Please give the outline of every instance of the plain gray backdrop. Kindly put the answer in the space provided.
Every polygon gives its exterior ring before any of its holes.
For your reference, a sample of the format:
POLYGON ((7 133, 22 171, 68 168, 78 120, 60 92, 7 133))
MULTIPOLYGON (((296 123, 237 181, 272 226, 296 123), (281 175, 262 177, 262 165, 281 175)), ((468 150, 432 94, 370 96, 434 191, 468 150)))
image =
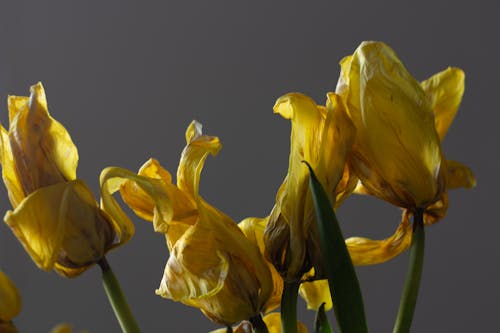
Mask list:
MULTIPOLYGON (((66 126, 80 152, 78 175, 98 194, 98 175, 105 166, 116 165, 135 170, 148 158, 155 157, 174 174, 184 142, 184 130, 193 118, 201 122, 207 134, 220 136, 224 147, 217 157, 208 159, 201 180, 202 196, 238 221, 248 216, 265 216, 273 206, 276 191, 288 168, 290 123, 271 112, 275 99, 291 90, 306 93, 322 104, 326 93, 335 89, 341 57, 352 53, 362 40, 382 40, 393 47, 409 70, 420 81, 449 66, 462 67, 466 73, 466 88, 462 105, 444 143, 445 155, 470 165, 477 177, 478 185, 473 191, 457 190, 450 193, 449 214, 439 223, 427 229, 426 257, 422 284, 412 332, 491 332, 498 329, 500 266, 498 206, 499 159, 499 4, 494 1, 363 1, 124 1, 3 1, 0 5, 0 121, 7 127, 7 94, 29 95, 29 86, 41 80, 45 87, 51 114, 66 126)), ((0 223, 0 266, 20 288, 24 305, 15 322, 22 333, 44 333, 63 320, 92 333, 120 331, 101 285, 100 271, 96 266, 72 281, 38 270, 7 226, 0 223)), ((138 230, 130 242, 107 256, 120 280, 143 332, 206 332, 217 327, 196 310, 155 295, 168 255, 163 237, 152 230, 151 224, 132 216, 138 230)), ((391 332, 406 271, 406 254, 384 265, 358 268, 371 332, 391 332)), ((388 237, 400 221, 400 210, 374 198, 352 196, 337 212, 346 236, 388 237)), ((0 191, 0 216, 10 207, 3 185, 0 191)), ((300 303, 300 318, 311 328, 313 315, 300 303)))

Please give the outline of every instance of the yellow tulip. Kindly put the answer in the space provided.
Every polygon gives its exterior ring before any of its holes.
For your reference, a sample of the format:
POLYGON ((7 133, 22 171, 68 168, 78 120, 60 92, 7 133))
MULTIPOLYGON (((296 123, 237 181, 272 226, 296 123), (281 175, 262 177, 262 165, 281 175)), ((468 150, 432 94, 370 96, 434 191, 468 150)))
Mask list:
POLYGON ((161 296, 198 308, 209 318, 215 322, 227 325, 258 315, 264 310, 272 291, 273 284, 270 271, 257 246, 248 240, 232 219, 209 204, 199 194, 199 179, 205 160, 210 153, 215 155, 221 147, 220 141, 215 137, 203 135, 201 131, 201 124, 192 121, 186 132, 187 145, 182 153, 177 174, 177 186, 171 183, 172 176, 155 160, 150 160, 140 169, 139 174, 162 182, 171 203, 172 210, 169 219, 158 222, 154 222, 154 199, 145 195, 144 190, 127 181, 121 185, 121 194, 125 202, 140 216, 153 222, 155 230, 165 234, 170 256, 166 265, 163 278, 156 293, 161 296))
POLYGON ((47 271, 54 268, 58 273, 67 277, 77 276, 103 257, 108 250, 124 242, 122 221, 112 219, 99 208, 89 188, 80 180, 76 178, 78 155, 77 150, 65 128, 49 115, 43 84, 39 83, 31 87, 31 97, 10 96, 8 100, 9 114, 9 131, 0 125, 0 161, 2 165, 2 175, 14 210, 7 212, 4 219, 37 265, 47 271))
POLYGON ((330 198, 331 204, 339 204, 346 195, 350 193, 354 185, 345 169, 345 165, 355 134, 355 130, 344 109, 344 105, 338 96, 332 93, 327 95, 327 107, 319 106, 307 96, 295 92, 279 98, 275 104, 274 111, 292 122, 291 148, 288 173, 278 192, 275 205, 271 213, 265 232, 266 255, 287 281, 299 281, 304 273, 308 272, 313 266, 318 270, 322 267, 319 242, 317 234, 316 215, 309 186, 309 171, 302 161, 306 161, 311 165, 330 198))
POLYGON ((352 55, 341 60, 341 73, 336 91, 346 102, 348 114, 356 128, 356 137, 348 165, 360 180, 355 192, 373 195, 405 209, 401 224, 394 235, 383 241, 378 241, 357 237, 345 240, 355 264, 371 264, 386 261, 408 248, 411 242, 411 226, 408 220, 416 209, 423 209, 425 224, 434 223, 444 216, 448 205, 446 189, 475 186, 475 180, 471 170, 458 162, 445 160, 441 147, 441 143, 459 106, 464 90, 464 74, 459 68, 449 68, 420 83, 411 76, 391 48, 380 42, 363 42, 352 55))
POLYGON ((16 287, 6 274, 0 271, 0 332, 4 323, 7 328, 7 323, 13 319, 14 317, 18 315, 21 309, 21 299, 18 291, 16 287))

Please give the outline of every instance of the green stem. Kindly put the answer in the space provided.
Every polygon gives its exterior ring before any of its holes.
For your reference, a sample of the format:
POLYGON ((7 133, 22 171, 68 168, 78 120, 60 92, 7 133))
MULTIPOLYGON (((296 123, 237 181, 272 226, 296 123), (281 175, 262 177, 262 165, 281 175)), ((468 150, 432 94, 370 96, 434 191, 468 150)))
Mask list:
POLYGON ((281 319, 282 329, 283 333, 297 333, 297 318, 296 307, 297 303, 298 291, 300 283, 298 282, 285 282, 281 301, 281 319))
POLYGON ((249 319, 250 323, 251 322, 253 329, 253 333, 269 333, 268 329, 260 314, 256 316, 249 319))
POLYGON ((101 268, 102 272, 103 285, 116 317, 120 324, 123 333, 140 333, 140 330, 129 307, 118 281, 105 257, 103 257, 98 263, 101 268))
POLYGON ((409 333, 414 313, 418 295, 423 266, 425 237, 423 221, 423 209, 417 209, 414 214, 413 221, 413 231, 412 240, 409 258, 409 265, 405 283, 397 317, 393 332, 394 333, 409 333))

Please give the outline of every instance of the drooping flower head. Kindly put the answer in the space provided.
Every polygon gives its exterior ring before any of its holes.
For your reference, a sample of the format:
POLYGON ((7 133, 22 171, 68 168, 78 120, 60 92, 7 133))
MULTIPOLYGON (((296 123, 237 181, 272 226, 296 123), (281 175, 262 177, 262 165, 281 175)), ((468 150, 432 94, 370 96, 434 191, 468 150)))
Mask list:
POLYGON ((40 268, 48 271, 54 268, 58 273, 68 277, 77 276, 99 260, 110 249, 124 243, 129 238, 122 220, 113 220, 99 208, 90 190, 83 181, 76 178, 78 158, 77 150, 65 128, 49 114, 43 85, 39 83, 31 87, 31 97, 15 96, 8 97, 9 118, 9 131, 0 125, 0 161, 2 165, 2 175, 14 210, 6 213, 5 220, 34 261, 40 268))
POLYGON ((316 215, 309 186, 309 172, 303 161, 307 161, 315 171, 318 178, 329 195, 332 205, 340 203, 351 190, 353 184, 349 179, 349 172, 344 167, 354 138, 355 130, 344 109, 344 104, 336 94, 328 94, 327 107, 319 106, 307 96, 296 93, 290 93, 278 99, 273 110, 292 122, 291 145, 288 173, 276 196, 276 203, 268 219, 265 234, 266 253, 268 257, 285 279, 289 281, 298 281, 313 267, 320 271, 322 262, 316 224, 316 215))
MULTIPOLYGON (((411 76, 391 48, 380 42, 363 42, 356 50, 353 55, 345 57, 341 62, 341 72, 336 91, 346 102, 348 115, 356 127, 356 137, 349 162, 349 166, 360 180, 355 192, 370 194, 405 209, 402 222, 391 242, 386 242, 385 246, 396 246, 396 249, 386 248, 392 255, 384 255, 385 250, 371 258, 365 258, 364 264, 375 263, 388 259, 407 248, 410 237, 409 218, 417 208, 424 211, 424 223, 429 224, 434 223, 444 216, 448 205, 446 189, 460 187, 470 188, 475 185, 475 180, 470 169, 457 162, 446 160, 441 149, 441 141, 444 137, 459 106, 464 90, 464 74, 459 68, 449 68, 420 83, 411 76)), ((354 238, 348 241, 348 246, 355 250, 372 248, 375 252, 380 250, 379 245, 363 238, 354 238)))
MULTIPOLYGON (((155 160, 150 160, 139 170, 139 175, 154 178, 162 181, 172 206, 172 214, 170 219, 160 224, 154 223, 155 230, 165 234, 167 244, 170 254, 160 286, 156 292, 161 296, 199 308, 209 319, 226 326, 253 317, 265 310, 267 302, 272 292, 273 283, 269 269, 257 246, 247 239, 234 220, 206 202, 199 194, 199 180, 204 163, 209 153, 214 155, 222 148, 218 138, 205 135, 201 133, 201 124, 192 121, 186 132, 187 144, 182 154, 177 173, 177 185, 172 184, 172 176, 155 160)), ((150 198, 144 195, 143 191, 130 183, 124 183, 121 189, 121 194, 125 202, 140 216, 151 221, 154 205, 150 198)))

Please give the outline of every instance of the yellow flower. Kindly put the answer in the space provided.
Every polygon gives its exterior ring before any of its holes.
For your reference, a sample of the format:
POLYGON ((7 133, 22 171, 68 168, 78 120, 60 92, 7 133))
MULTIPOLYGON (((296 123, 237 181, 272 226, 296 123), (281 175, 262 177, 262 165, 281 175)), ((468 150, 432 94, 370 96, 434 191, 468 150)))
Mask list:
POLYGON ((53 268, 59 273, 67 277, 77 276, 104 256, 108 250, 123 243, 127 239, 122 221, 112 219, 99 208, 89 188, 80 180, 76 178, 78 155, 77 150, 65 128, 49 115, 43 84, 39 83, 31 87, 31 97, 9 96, 8 101, 10 126, 8 131, 0 125, 0 161, 2 165, 2 175, 14 210, 7 212, 4 219, 38 266, 47 271, 53 268))
POLYGON ((302 161, 308 161, 331 199, 332 204, 339 204, 352 189, 355 182, 350 181, 349 172, 344 168, 355 134, 355 130, 344 109, 344 105, 338 96, 332 93, 328 94, 326 107, 319 106, 307 96, 292 92, 278 99, 273 111, 292 121, 291 148, 288 173, 278 192, 275 205, 269 218, 265 233, 266 255, 286 280, 297 281, 314 266, 318 271, 322 267, 319 242, 317 234, 316 216, 309 185, 309 171, 302 161))
POLYGON ((447 188, 465 187, 469 188, 475 186, 475 180, 470 169, 457 162, 445 160, 441 148, 441 141, 445 135, 459 106, 464 89, 464 74, 459 68, 450 68, 421 83, 417 82, 408 72, 392 49, 380 42, 363 42, 352 56, 345 57, 341 62, 341 73, 336 92, 346 101, 348 113, 356 128, 356 137, 349 162, 350 167, 360 180, 355 192, 370 194, 406 209, 400 226, 393 236, 383 241, 374 241, 363 238, 348 239, 347 244, 352 255, 358 255, 361 265, 386 261, 407 248, 411 240, 411 228, 409 220, 415 209, 424 209, 424 222, 428 225, 437 221, 445 215, 447 207, 447 188))
POLYGON ((16 316, 17 316, 21 309, 21 299, 18 291, 16 287, 6 274, 0 271, 0 332, 2 327, 2 323, 7 323, 11 320, 16 316))
POLYGON ((155 230, 165 234, 170 254, 160 286, 156 292, 160 296, 199 308, 206 316, 215 322, 227 325, 258 315, 264 309, 271 294, 273 285, 270 271, 257 246, 248 240, 232 219, 209 204, 199 194, 199 179, 206 158, 210 153, 214 155, 222 148, 218 138, 202 135, 200 123, 192 122, 186 132, 187 144, 182 154, 177 174, 177 186, 171 183, 171 175, 155 160, 147 161, 138 174, 162 181, 171 203, 172 211, 171 218, 160 223, 154 221, 155 206, 151 197, 145 196, 143 190, 128 182, 122 183, 121 194, 124 200, 139 216, 154 222, 155 230))

